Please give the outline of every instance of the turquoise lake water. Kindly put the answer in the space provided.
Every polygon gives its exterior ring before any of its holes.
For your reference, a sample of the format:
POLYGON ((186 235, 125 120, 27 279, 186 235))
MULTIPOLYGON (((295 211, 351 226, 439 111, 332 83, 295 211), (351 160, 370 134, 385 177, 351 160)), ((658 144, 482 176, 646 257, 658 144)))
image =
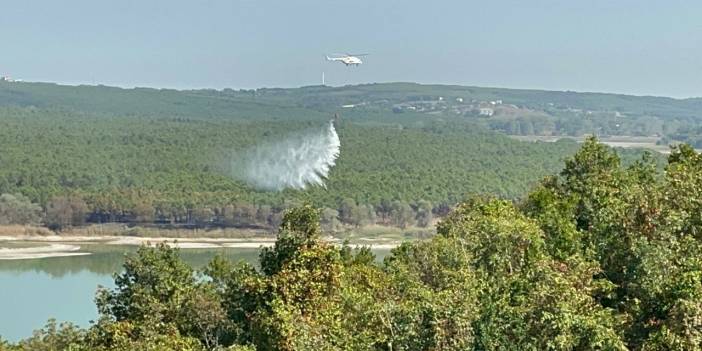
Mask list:
MULTIPOLYGON (((49 318, 54 318, 58 321, 69 321, 83 327, 90 327, 90 321, 96 319, 98 313, 93 302, 97 286, 113 287, 113 274, 120 271, 125 254, 137 250, 132 246, 90 245, 81 245, 81 252, 91 252, 92 255, 21 260, 0 260, 0 336, 7 340, 14 341, 30 336, 33 330, 43 327, 49 318)), ((204 267, 215 254, 221 254, 233 261, 243 260, 254 263, 257 261, 259 249, 184 249, 180 251, 183 259, 196 268, 204 267)), ((386 250, 377 252, 379 258, 388 252, 386 250)))

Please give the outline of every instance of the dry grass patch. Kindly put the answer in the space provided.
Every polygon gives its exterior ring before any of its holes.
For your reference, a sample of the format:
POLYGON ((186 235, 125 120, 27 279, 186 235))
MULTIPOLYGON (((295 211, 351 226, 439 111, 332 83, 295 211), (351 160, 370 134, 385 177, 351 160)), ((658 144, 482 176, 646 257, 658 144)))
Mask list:
POLYGON ((0 228, 0 235, 5 236, 20 236, 24 235, 29 236, 47 236, 56 235, 56 233, 44 227, 31 226, 25 225, 2 225, 0 228))

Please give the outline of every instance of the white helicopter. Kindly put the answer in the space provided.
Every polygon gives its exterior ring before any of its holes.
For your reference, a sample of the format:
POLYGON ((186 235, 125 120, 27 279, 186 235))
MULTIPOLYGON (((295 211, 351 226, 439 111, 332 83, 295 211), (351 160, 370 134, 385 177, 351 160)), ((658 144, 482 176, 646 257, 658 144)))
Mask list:
POLYGON ((346 66, 355 65, 353 66, 358 66, 364 62, 358 57, 366 56, 369 54, 344 54, 342 55, 333 55, 337 57, 332 57, 326 56, 327 61, 338 61, 346 65, 346 66))

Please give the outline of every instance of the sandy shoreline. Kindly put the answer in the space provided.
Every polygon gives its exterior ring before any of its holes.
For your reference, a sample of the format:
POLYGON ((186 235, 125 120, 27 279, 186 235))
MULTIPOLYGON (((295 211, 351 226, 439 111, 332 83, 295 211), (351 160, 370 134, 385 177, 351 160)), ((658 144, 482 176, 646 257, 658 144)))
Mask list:
MULTIPOLYGON (((50 236, 21 235, 10 236, 0 236, 0 260, 12 260, 89 255, 89 252, 80 252, 81 244, 124 245, 136 246, 147 244, 167 243, 171 246, 186 249, 255 248, 274 246, 275 238, 267 237, 238 239, 226 238, 185 238, 151 237, 113 236, 60 236, 56 235, 50 236), (2 248, 2 242, 20 243, 45 244, 31 247, 9 248, 2 248)), ((398 242, 382 241, 366 241, 362 243, 352 243, 351 246, 369 246, 375 249, 390 249, 397 247, 398 242)), ((330 243, 341 244, 338 240, 331 238, 326 238, 330 243)))
POLYGON ((57 244, 52 243, 45 246, 21 248, 0 248, 0 260, 36 259, 38 258, 59 257, 88 255, 91 253, 83 252, 76 252, 80 250, 80 246, 76 245, 57 244))

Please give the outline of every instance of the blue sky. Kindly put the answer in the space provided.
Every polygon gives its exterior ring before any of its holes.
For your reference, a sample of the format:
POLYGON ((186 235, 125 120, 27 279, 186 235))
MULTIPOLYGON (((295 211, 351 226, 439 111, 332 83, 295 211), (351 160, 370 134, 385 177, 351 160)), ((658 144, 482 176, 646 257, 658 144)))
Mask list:
POLYGON ((319 83, 324 70, 329 85, 397 81, 561 90, 613 92, 680 97, 702 96, 702 1, 593 0, 587 1, 531 1, 301 0, 276 1, 266 0, 200 0, 98 1, 90 0, 40 1, 4 1, 0 23, 0 73, 32 81, 182 88, 223 88, 292 87, 319 83), (324 54, 339 52, 369 52, 365 64, 356 69, 323 61, 324 54))

